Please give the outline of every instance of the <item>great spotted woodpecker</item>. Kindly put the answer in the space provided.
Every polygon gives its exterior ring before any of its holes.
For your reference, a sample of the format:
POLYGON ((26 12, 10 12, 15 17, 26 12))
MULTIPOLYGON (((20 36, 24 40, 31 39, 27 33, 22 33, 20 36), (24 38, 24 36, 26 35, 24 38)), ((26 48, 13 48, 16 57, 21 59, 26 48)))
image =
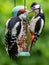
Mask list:
POLYGON ((14 58, 17 54, 18 56, 18 47, 16 41, 16 39, 19 38, 17 37, 22 35, 19 35, 22 27, 22 23, 25 18, 25 16, 23 14, 27 11, 23 9, 22 9, 18 11, 17 16, 14 17, 9 19, 6 23, 5 36, 5 40, 6 50, 10 57, 14 58), (23 18, 23 16, 24 16, 24 17, 23 18))
POLYGON ((45 19, 43 11, 41 7, 38 3, 35 2, 31 4, 31 8, 30 12, 34 12, 35 14, 31 20, 30 23, 30 38, 31 42, 30 51, 32 47, 32 46, 36 41, 39 37, 44 27, 45 21, 45 19))

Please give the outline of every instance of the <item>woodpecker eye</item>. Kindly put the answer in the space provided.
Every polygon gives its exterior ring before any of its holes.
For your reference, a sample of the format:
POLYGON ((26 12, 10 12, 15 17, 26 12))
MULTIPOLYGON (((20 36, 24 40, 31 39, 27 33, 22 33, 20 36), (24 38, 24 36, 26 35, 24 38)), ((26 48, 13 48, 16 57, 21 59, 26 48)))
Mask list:
POLYGON ((34 9, 36 8, 34 7, 33 7, 34 9))
POLYGON ((32 10, 35 10, 35 7, 31 7, 32 10))

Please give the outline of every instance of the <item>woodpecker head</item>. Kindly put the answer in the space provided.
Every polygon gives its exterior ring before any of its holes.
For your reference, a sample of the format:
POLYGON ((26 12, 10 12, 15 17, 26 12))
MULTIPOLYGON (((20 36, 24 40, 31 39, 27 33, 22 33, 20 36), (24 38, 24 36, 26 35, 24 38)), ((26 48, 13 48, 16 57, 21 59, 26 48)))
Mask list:
POLYGON ((40 5, 37 3, 35 2, 31 4, 31 11, 35 12, 36 13, 43 13, 43 12, 40 5))
POLYGON ((20 9, 17 14, 17 16, 18 16, 25 13, 27 11, 24 9, 20 9))
POLYGON ((26 15, 23 14, 27 11, 24 9, 20 9, 17 14, 17 15, 21 20, 25 20, 26 19, 26 15))

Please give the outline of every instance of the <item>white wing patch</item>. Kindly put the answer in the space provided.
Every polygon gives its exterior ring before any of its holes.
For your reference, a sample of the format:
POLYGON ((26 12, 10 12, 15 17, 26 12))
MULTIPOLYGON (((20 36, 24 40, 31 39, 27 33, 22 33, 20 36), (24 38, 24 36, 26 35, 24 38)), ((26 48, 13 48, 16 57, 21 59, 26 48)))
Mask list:
POLYGON ((17 33, 16 28, 17 28, 19 24, 19 20, 15 25, 13 29, 12 30, 12 35, 15 35, 17 33))
POLYGON ((44 21, 45 20, 41 19, 41 27, 39 31, 39 35, 41 33, 44 25, 44 21))

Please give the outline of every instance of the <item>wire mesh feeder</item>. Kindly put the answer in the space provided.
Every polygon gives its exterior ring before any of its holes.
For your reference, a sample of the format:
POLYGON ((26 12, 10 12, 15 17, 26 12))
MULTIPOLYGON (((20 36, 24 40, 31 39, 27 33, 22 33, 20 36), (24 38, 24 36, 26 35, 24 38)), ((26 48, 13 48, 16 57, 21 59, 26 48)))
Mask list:
POLYGON ((27 32, 27 23, 24 21, 22 24, 22 29, 23 29, 21 33, 20 31, 20 36, 19 37, 16 41, 18 48, 18 56, 30 56, 30 53, 28 51, 28 45, 27 32))
MULTIPOLYGON (((21 37, 19 35, 19 37, 16 41, 18 48, 18 56, 30 56, 30 54, 28 50, 28 45, 27 32, 28 32, 27 29, 27 23, 25 21, 22 23, 23 31, 21 37)), ((12 13, 12 17, 17 16, 17 14, 20 9, 24 9, 24 6, 17 6, 13 8, 12 13)), ((28 18, 26 15, 26 20, 28 18)), ((26 7, 25 6, 25 8, 26 8, 26 7)))

